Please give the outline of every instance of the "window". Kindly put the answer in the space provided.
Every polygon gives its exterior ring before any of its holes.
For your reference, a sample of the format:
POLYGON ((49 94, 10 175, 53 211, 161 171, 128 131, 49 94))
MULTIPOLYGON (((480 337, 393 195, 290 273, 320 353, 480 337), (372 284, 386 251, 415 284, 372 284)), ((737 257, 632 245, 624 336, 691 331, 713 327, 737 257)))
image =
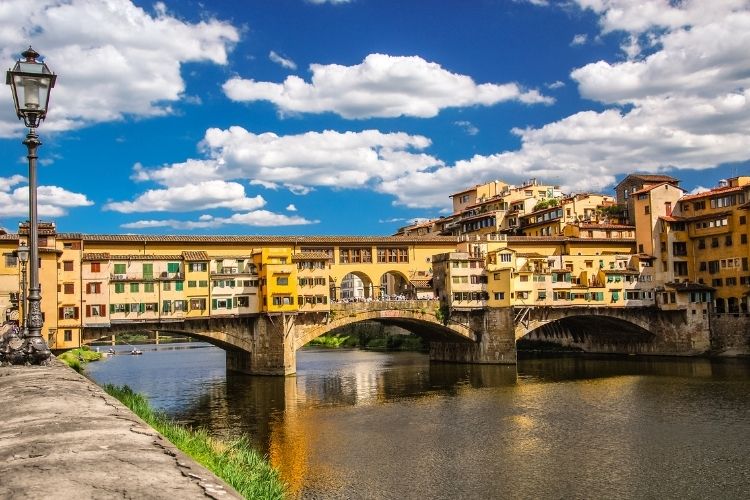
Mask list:
POLYGON ((73 261, 63 261, 63 270, 66 271, 72 271, 74 270, 74 266, 73 261))
POLYGON ((238 307, 249 307, 249 297, 247 296, 240 296, 236 298, 238 307))
POLYGON ((106 309, 105 305, 86 305, 86 317, 97 317, 106 315, 106 309))
POLYGON ((114 264, 114 274, 119 275, 124 275, 126 272, 126 264, 122 263, 118 263, 114 264))
POLYGON ((674 242, 673 245, 673 255, 678 256, 686 256, 687 254, 687 244, 684 242, 674 242))
POLYGON ((197 286, 197 282, 193 280, 189 280, 188 283, 188 288, 195 288, 197 286))
POLYGON ((206 280, 199 280, 198 284, 200 288, 201 287, 208 287, 208 281, 206 280))
POLYGON ((124 283, 115 283, 114 285, 114 289, 115 293, 124 293, 125 285, 124 283))
POLYGON ((707 270, 707 263, 704 261, 703 261, 699 263, 699 271, 704 272, 707 270))
POLYGON ((179 282, 175 282, 175 291, 183 291, 184 282, 182 281, 177 281, 179 282))
POLYGON ((88 283, 86 286, 86 293, 89 294, 97 294, 101 293, 101 283, 97 282, 91 282, 93 283, 88 283))
POLYGON ((712 280, 712 286, 717 287, 723 286, 722 285, 722 279, 720 278, 716 278, 712 280))
POLYGON ((504 253, 500 254, 500 262, 505 263, 510 263, 511 261, 512 255, 509 253, 504 253))
POLYGON ((741 215, 739 218, 739 224, 741 225, 745 225, 746 223, 746 217, 745 215, 741 215))
POLYGON ((130 283, 130 291, 131 293, 135 293, 139 292, 139 283, 130 283))
POLYGON ((719 263, 718 259, 713 261, 709 261, 708 263, 708 267, 709 273, 713 274, 719 272, 719 263))
POLYGON ((272 304, 277 306, 286 305, 293 305, 293 299, 291 296, 287 296, 275 295, 272 300, 272 304))
POLYGON ((688 267, 687 262, 674 262, 673 264, 674 274, 677 276, 687 276, 688 274, 688 267))
POLYGON ((288 277, 277 277, 276 282, 276 284, 280 286, 284 286, 288 285, 288 277))
POLYGON ((153 263, 143 263, 142 268, 143 274, 143 278, 147 280, 153 279, 153 263))
POLYGON ((718 248, 719 246, 719 242, 718 238, 715 237, 711 239, 711 248, 718 248))
POLYGON ((101 268, 101 263, 99 262, 91 262, 90 267, 90 269, 92 273, 96 273, 100 272, 101 268))
POLYGON ((650 215, 650 207, 649 205, 645 205, 644 208, 644 214, 648 215, 649 213, 650 215))
POLYGON ((733 242, 732 237, 732 235, 726 235, 725 238, 725 246, 732 246, 733 242))
POLYGON ((74 284, 72 283, 66 283, 63 285, 64 293, 65 294, 74 294, 74 284))
POLYGON ((79 308, 74 306, 63 306, 58 309, 58 319, 63 320, 70 320, 79 318, 79 308))
POLYGON ((702 239, 702 238, 698 240, 698 249, 705 249, 706 247, 705 239, 702 239))
POLYGON ((207 263, 205 262, 193 262, 188 265, 188 270, 192 272, 205 272, 207 269, 207 263))
POLYGON ((153 293, 154 291, 154 283, 144 283, 144 292, 149 293, 153 293))
POLYGON ((725 281, 725 285, 728 286, 736 286, 737 282, 736 277, 727 277, 725 281))
POLYGON ((171 274, 180 272, 179 271, 179 263, 173 262, 171 262, 167 264, 167 272, 171 274))
POLYGON ((72 330, 68 329, 67 329, 65 330, 64 331, 64 341, 67 342, 72 342, 72 330))
POLYGON ((190 310, 205 310, 206 308, 206 299, 204 298, 198 298, 196 299, 190 299, 190 310))
POLYGON ((171 311, 171 301, 167 300, 164 300, 162 306, 162 312, 165 313, 170 313, 171 311))
POLYGON ((171 282, 166 281, 166 282, 163 283, 163 290, 166 291, 170 291, 171 289, 171 282))
POLYGON ((537 300, 546 300, 546 291, 538 291, 537 298, 537 300))
POLYGON ((384 263, 386 262, 391 263, 408 263, 408 249, 404 248, 378 248, 377 253, 378 263, 384 263))
POLYGON ((740 237, 740 243, 743 244, 747 244, 747 234, 741 234, 740 237))

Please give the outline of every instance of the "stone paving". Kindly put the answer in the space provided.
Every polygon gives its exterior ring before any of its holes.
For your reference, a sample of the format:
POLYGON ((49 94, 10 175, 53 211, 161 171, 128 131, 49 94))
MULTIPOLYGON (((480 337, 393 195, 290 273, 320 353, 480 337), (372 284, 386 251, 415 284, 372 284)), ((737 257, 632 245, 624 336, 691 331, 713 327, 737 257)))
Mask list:
POLYGON ((0 498, 5 499, 180 499, 206 498, 227 499, 242 498, 235 490, 181 452, 119 402, 107 394, 95 384, 57 360, 49 366, 22 366, 0 367, 0 498))

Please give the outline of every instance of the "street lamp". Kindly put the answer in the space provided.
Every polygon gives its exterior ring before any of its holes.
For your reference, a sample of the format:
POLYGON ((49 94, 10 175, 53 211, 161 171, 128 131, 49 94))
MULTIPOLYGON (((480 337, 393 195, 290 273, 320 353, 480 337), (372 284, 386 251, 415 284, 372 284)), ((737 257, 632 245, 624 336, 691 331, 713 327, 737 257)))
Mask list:
POLYGON ((24 336, 26 336, 27 320, 26 321, 27 303, 26 304, 27 296, 26 266, 29 259, 29 247, 25 245, 19 245, 19 246, 16 252, 18 259, 21 264, 21 294, 22 314, 20 319, 21 323, 20 325, 24 336))
POLYGON ((41 144, 35 130, 46 117, 51 89, 56 82, 56 75, 52 73, 44 62, 37 61, 39 54, 30 47, 21 54, 24 59, 17 61, 13 69, 7 72, 6 83, 11 86, 15 108, 18 118, 23 120, 25 125, 29 130, 23 144, 27 146, 29 166, 29 233, 30 263, 28 305, 26 322, 28 331, 25 337, 26 362, 35 364, 45 362, 51 353, 41 334, 43 323, 40 301, 38 228, 37 205, 37 149, 41 144))

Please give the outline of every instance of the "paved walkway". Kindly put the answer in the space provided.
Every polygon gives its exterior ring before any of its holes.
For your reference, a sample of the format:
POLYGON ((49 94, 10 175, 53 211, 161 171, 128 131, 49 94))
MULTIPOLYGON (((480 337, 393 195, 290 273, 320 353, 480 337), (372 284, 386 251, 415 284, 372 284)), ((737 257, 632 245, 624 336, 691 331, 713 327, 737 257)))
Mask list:
POLYGON ((229 499, 241 498, 232 488, 179 451, 120 403, 92 382, 56 360, 49 367, 0 367, 0 499, 86 499, 90 498, 163 499, 183 499, 206 498, 229 499))

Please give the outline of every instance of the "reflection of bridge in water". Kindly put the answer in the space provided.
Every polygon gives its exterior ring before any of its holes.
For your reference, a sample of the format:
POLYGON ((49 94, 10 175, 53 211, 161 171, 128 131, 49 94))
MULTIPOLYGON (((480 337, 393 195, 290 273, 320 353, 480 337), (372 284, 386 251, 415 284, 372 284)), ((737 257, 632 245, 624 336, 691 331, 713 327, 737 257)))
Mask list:
POLYGON ((255 374, 286 375, 296 373, 296 351, 318 336, 364 321, 368 321, 401 327, 428 340, 430 345, 430 360, 485 364, 512 364, 516 362, 515 342, 521 338, 557 343, 589 352, 646 354, 689 355, 705 352, 709 344, 707 319, 684 311, 666 311, 651 307, 614 308, 589 306, 461 309, 443 309, 436 300, 401 300, 397 301, 375 301, 331 304, 330 312, 259 314, 232 317, 188 319, 182 322, 125 324, 92 330, 91 335, 113 334, 136 329, 185 334, 217 345, 227 351, 227 369, 255 374))

